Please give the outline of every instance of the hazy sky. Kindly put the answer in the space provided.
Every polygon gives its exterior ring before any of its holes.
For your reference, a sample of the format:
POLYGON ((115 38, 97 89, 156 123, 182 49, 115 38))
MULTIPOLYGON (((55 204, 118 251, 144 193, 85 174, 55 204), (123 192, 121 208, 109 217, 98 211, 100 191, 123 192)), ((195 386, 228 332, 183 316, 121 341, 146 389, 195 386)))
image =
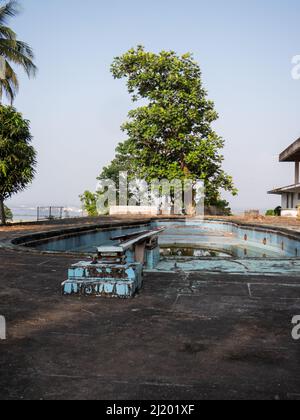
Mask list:
POLYGON ((110 74, 110 65, 114 57, 141 43, 150 50, 172 49, 179 53, 193 52, 202 69, 204 83, 221 116, 215 128, 226 139, 225 168, 234 178, 240 192, 239 197, 231 200, 233 208, 272 208, 280 202, 278 197, 267 196, 266 191, 276 186, 288 185, 293 182, 293 168, 291 164, 278 164, 278 154, 300 135, 299 105, 300 101, 300 81, 291 79, 292 57, 300 54, 300 0, 226 0, 185 0, 153 0, 149 2, 133 0, 84 0, 27 0, 22 2, 24 11, 12 24, 21 39, 31 44, 35 51, 39 70, 37 79, 29 82, 22 74, 20 92, 15 105, 31 122, 39 163, 36 179, 27 191, 13 198, 11 205, 73 205, 78 203, 78 195, 86 189, 95 189, 95 179, 103 166, 113 158, 115 145, 124 138, 119 128, 132 105, 124 81, 115 81, 110 74))

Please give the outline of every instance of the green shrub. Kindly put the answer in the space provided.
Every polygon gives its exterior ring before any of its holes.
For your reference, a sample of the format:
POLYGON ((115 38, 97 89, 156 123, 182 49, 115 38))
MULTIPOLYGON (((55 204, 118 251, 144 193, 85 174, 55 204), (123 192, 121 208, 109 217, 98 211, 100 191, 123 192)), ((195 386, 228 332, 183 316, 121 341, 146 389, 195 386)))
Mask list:
POLYGON ((80 197, 80 199, 83 205, 83 209, 88 213, 88 216, 93 217, 98 216, 97 205, 97 195, 89 191, 85 191, 80 197))
POLYGON ((273 210, 268 210, 266 213, 267 218, 268 217, 273 216, 275 216, 275 211, 273 210))
POLYGON ((11 210, 6 206, 5 205, 5 210, 6 218, 8 221, 12 221, 13 219, 13 214, 11 210))
POLYGON ((268 217, 272 216, 274 217, 275 216, 281 216, 281 214, 282 208, 279 206, 277 207, 273 210, 269 210, 266 212, 266 216, 270 216, 268 217))

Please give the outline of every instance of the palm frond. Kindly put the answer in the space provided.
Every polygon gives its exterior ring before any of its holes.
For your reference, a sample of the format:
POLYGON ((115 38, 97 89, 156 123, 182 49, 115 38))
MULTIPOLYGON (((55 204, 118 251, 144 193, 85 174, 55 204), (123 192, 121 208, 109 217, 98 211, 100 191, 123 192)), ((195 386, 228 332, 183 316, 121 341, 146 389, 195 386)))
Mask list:
POLYGON ((4 61, 4 64, 0 67, 2 67, 0 75, 0 99, 2 98, 3 94, 4 93, 11 103, 12 104, 15 98, 15 97, 19 90, 19 82, 16 74, 14 70, 11 66, 7 61, 4 61))
POLYGON ((0 92, 2 98, 4 92, 6 96, 9 100, 11 104, 12 104, 14 100, 17 93, 17 90, 11 80, 7 79, 3 79, 2 81, 0 78, 0 83, 1 87, 0 92))
POLYGON ((19 10, 19 5, 18 1, 14 0, 10 0, 9 2, 4 5, 0 7, 0 25, 5 24, 9 18, 18 15, 20 8, 19 10))
POLYGON ((3 25, 0 25, 0 38, 2 38, 12 40, 16 40, 16 33, 10 28, 3 25))
POLYGON ((37 68, 33 62, 34 56, 32 49, 24 42, 6 39, 0 39, 0 55, 8 61, 10 61, 17 65, 21 65, 26 72, 29 77, 36 75, 37 68))
POLYGON ((9 80, 14 87, 15 92, 18 92, 19 88, 19 83, 17 75, 14 70, 7 61, 5 64, 5 78, 9 80))
POLYGON ((5 25, 8 19, 15 16, 19 13, 19 3, 15 0, 10 0, 0 7, 0 104, 4 92, 8 98, 12 103, 19 89, 19 84, 17 76, 11 64, 14 64, 22 67, 29 77, 35 76, 37 69, 34 63, 34 55, 32 50, 29 45, 24 42, 18 40, 15 32, 9 27, 5 25))

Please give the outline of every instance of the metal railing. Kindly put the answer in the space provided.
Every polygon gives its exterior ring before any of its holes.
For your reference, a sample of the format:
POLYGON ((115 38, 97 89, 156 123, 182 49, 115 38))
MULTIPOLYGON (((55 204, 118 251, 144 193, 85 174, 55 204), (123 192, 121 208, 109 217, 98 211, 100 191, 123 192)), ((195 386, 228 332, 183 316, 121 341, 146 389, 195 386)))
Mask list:
POLYGON ((37 221, 50 220, 59 220, 63 218, 64 208, 65 207, 57 207, 51 206, 49 207, 37 207, 37 221))

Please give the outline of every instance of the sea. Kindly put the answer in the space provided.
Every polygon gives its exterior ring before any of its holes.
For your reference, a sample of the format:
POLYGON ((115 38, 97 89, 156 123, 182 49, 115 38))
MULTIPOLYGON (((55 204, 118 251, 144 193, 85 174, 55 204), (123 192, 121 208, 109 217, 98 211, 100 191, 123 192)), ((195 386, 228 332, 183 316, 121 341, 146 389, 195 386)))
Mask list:
MULTIPOLYGON (((13 206, 9 205, 9 207, 13 213, 13 222, 17 223, 22 222, 38 221, 38 206, 13 206)), ((83 211, 80 207, 72 206, 63 208, 62 215, 63 218, 71 218, 84 217, 85 215, 83 211)), ((41 217, 49 215, 49 207, 41 207, 40 213, 41 217)), ((56 208, 53 209, 53 214, 56 216, 60 214, 60 211, 56 208)))

